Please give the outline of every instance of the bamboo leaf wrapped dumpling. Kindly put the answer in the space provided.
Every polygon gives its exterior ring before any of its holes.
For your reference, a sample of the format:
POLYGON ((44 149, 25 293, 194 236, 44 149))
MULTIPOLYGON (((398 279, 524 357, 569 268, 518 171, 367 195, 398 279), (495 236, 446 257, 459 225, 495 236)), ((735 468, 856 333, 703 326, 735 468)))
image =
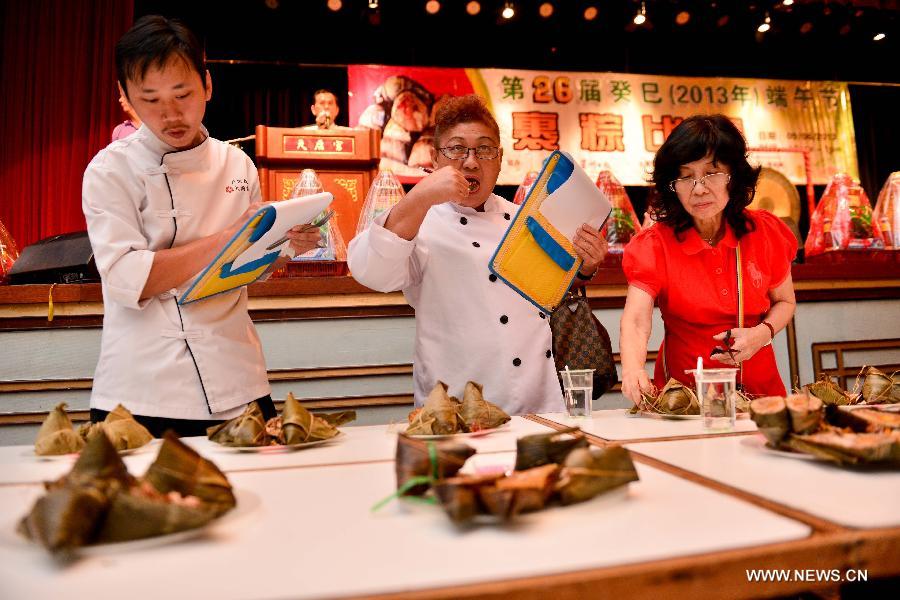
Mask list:
POLYGON ((216 514, 221 514, 234 507, 236 502, 231 486, 227 478, 217 466, 186 445, 171 433, 167 433, 156 460, 149 467, 143 478, 162 494, 177 492, 182 496, 194 496, 214 509, 216 514))
POLYGON ((137 422, 128 410, 120 404, 107 415, 103 422, 103 428, 116 450, 120 451, 138 448, 145 445, 154 439, 152 435, 144 426, 137 422))
POLYGON ((467 431, 465 424, 459 415, 459 402, 448 395, 448 386, 439 380, 430 393, 423 406, 405 432, 409 435, 444 435, 467 431))
POLYGON ((242 414, 237 417, 207 429, 207 435, 210 440, 225 446, 245 447, 252 446, 264 446, 270 444, 266 432, 266 423, 262 411, 257 402, 253 401, 248 404, 242 414))
POLYGON ((511 417, 497 406, 485 400, 483 396, 483 385, 470 381, 465 386, 463 401, 458 412, 469 431, 478 431, 495 428, 509 421, 511 417))
POLYGON ((605 448, 577 448, 567 456, 563 465, 562 473, 557 490, 562 504, 570 504, 588 500, 600 494, 638 480, 639 478, 628 450, 620 446, 612 446, 605 448))
POLYGON ((92 542, 110 503, 109 499, 122 489, 132 484, 134 480, 128 473, 126 467, 105 435, 94 436, 87 444, 70 472, 58 480, 47 485, 47 494, 37 500, 29 513, 19 522, 18 532, 54 552, 69 550, 92 542))
POLYGON ((50 456, 68 454, 78 452, 84 447, 85 443, 81 436, 76 432, 66 411, 67 403, 59 403, 48 415, 42 424, 38 432, 35 443, 35 454, 42 456, 50 456))
POLYGON ((284 438, 284 444, 289 445, 325 440, 335 437, 339 433, 338 429, 327 421, 314 415, 302 406, 291 393, 287 393, 282 413, 282 430, 284 438))

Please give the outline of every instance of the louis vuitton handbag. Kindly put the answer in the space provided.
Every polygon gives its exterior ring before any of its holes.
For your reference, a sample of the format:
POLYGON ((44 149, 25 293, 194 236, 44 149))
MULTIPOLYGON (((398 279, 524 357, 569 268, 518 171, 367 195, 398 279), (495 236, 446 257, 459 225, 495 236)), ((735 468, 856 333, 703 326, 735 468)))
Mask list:
POLYGON ((592 398, 596 399, 613 387, 617 381, 617 373, 609 335, 605 328, 593 314, 585 290, 582 286, 576 290, 570 289, 550 317, 553 352, 557 373, 567 367, 571 369, 594 369, 592 398))

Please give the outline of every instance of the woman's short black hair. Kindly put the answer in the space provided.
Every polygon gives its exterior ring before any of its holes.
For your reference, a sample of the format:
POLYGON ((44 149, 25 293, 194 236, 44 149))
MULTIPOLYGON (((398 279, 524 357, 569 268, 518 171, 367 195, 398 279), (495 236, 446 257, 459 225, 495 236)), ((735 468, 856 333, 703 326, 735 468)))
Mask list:
POLYGON ((691 116, 680 123, 672 132, 657 152, 654 161, 654 171, 651 179, 657 192, 649 202, 649 209, 653 219, 671 226, 678 236, 692 226, 693 221, 669 185, 675 179, 679 178, 682 165, 711 156, 716 163, 728 166, 731 176, 728 188, 729 200, 724 210, 724 216, 738 238, 753 230, 753 223, 744 210, 752 202, 760 169, 753 167, 748 163, 746 141, 738 128, 723 114, 691 116))
POLYGON ((200 75, 201 81, 205 81, 206 68, 203 49, 195 36, 182 22, 157 15, 148 15, 139 19, 128 32, 123 35, 116 45, 115 56, 118 81, 127 95, 126 81, 138 82, 142 80, 150 67, 163 68, 173 56, 182 59, 200 75))

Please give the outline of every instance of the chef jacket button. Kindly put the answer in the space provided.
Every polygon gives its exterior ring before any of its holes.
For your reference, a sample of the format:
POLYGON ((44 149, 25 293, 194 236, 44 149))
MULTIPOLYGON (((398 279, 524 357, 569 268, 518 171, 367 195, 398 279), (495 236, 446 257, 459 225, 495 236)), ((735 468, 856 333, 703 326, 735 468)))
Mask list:
POLYGON ((550 349, 549 348, 546 352, 546 356, 547 358, 551 358, 552 357, 552 353, 550 349))
POLYGON ((510 220, 510 218, 511 218, 509 213, 504 213, 504 219, 506 220, 510 220))
POLYGON ((728 292, 726 289, 722 289, 721 292, 722 296, 727 296, 728 292))
POLYGON ((521 365, 521 359, 519 358, 514 358, 512 362, 514 366, 516 366, 517 367, 521 365))
POLYGON ((503 324, 507 324, 508 322, 508 316, 506 315, 502 315, 500 318, 500 322, 503 324))
POLYGON ((465 225, 469 222, 468 221, 466 217, 461 217, 460 219, 460 223, 463 225, 465 225))
POLYGON ((539 312, 539 315, 541 319, 546 319, 546 315, 542 312, 539 312))
POLYGON ((715 270, 715 274, 722 274, 722 268, 716 268, 715 270))
POLYGON ((472 245, 477 248, 478 247, 480 247, 480 244, 477 242, 472 242, 472 245))
POLYGON ((495 282, 497 279, 497 275, 492 273, 489 275, 489 279, 491 282, 495 282))

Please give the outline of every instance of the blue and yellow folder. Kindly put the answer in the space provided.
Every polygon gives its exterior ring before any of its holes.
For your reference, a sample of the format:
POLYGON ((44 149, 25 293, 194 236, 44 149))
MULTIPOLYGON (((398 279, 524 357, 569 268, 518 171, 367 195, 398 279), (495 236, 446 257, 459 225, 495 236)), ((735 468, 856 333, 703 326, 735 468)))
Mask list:
POLYGON ((490 262, 489 269, 520 294, 545 312, 550 313, 558 306, 570 286, 582 262, 577 255, 572 241, 578 228, 585 223, 601 229, 612 210, 607 198, 593 183, 584 171, 565 153, 556 150, 548 158, 490 262))
POLYGON ((268 204, 255 213, 197 278, 191 286, 178 301, 181 306, 247 285, 261 277, 281 254, 288 244, 269 249, 274 243, 280 240, 291 227, 309 222, 329 205, 334 197, 326 192, 313 195, 285 200, 268 204))

